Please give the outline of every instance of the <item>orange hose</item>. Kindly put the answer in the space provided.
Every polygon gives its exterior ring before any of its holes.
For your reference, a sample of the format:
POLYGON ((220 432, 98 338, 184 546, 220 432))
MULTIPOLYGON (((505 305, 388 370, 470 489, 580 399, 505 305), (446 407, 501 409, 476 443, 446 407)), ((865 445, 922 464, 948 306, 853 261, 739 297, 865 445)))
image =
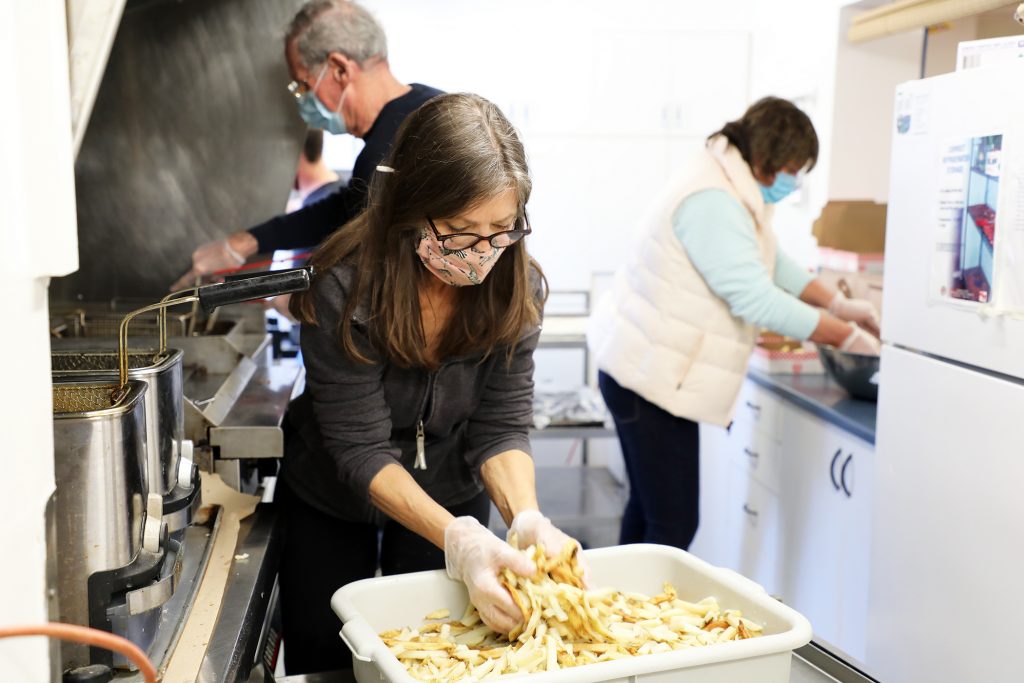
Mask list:
POLYGON ((141 649, 125 638, 100 630, 82 626, 56 622, 45 623, 47 624, 0 627, 0 638, 26 636, 45 636, 101 647, 122 654, 133 662, 142 674, 146 683, 157 683, 157 674, 153 665, 141 649))

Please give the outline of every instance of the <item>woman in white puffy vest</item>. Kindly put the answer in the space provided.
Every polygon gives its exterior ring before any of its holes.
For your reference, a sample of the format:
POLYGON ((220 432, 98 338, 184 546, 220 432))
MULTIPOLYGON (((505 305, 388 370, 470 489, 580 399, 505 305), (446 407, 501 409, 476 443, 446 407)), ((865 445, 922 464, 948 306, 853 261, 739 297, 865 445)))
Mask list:
POLYGON ((800 339, 809 339, 859 353, 878 353, 878 316, 872 304, 831 291, 779 250, 771 227, 772 205, 796 189, 803 174, 813 169, 819 144, 811 120, 790 101, 769 97, 754 103, 741 118, 709 137, 706 147, 683 174, 673 180, 638 228, 642 236, 592 316, 587 338, 598 364, 600 389, 616 424, 630 483, 630 496, 623 517, 619 543, 650 542, 688 548, 698 526, 698 422, 729 425, 759 327, 800 339))

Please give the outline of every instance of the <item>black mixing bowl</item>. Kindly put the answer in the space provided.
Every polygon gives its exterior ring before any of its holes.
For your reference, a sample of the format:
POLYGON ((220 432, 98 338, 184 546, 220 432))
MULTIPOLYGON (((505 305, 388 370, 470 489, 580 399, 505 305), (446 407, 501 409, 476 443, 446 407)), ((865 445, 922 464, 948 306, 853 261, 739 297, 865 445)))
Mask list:
POLYGON ((834 347, 817 344, 820 359, 826 371, 832 378, 839 385, 855 398, 872 401, 877 401, 878 387, 879 357, 845 352, 834 347))

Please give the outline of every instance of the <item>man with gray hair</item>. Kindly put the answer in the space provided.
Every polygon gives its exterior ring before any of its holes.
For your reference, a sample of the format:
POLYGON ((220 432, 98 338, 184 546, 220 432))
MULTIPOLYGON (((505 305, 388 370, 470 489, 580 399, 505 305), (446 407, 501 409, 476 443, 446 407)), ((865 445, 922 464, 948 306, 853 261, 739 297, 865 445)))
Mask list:
POLYGON ((316 245, 363 210, 370 178, 385 156, 400 125, 411 112, 442 91, 420 84, 402 84, 391 72, 388 61, 386 37, 380 24, 367 10, 351 0, 309 0, 291 21, 285 36, 285 55, 292 80, 288 88, 295 95, 300 115, 311 126, 336 134, 349 133, 364 140, 365 146, 356 159, 350 182, 319 202, 197 248, 192 255, 192 267, 171 288, 179 289, 191 286, 198 277, 241 265, 252 255, 282 249, 296 249, 316 245))

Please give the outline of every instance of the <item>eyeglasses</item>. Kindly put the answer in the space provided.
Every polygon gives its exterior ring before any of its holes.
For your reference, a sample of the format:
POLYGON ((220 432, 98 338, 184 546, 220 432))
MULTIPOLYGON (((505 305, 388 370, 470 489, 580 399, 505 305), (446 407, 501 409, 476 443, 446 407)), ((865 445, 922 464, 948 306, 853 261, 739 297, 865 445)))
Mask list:
POLYGON ((287 86, 288 92, 294 96, 297 99, 301 98, 304 94, 317 88, 327 69, 328 65, 325 64, 317 78, 316 84, 312 86, 305 80, 292 80, 287 86))
MULTIPOLYGON (((532 232, 528 219, 524 213, 521 219, 525 227, 521 229, 515 229, 499 232, 488 236, 484 236, 468 233, 441 234, 430 217, 427 217, 427 221, 433 231, 441 246, 448 251, 459 251, 473 247, 481 241, 488 241, 492 248, 502 248, 510 246, 532 232)), ((517 218, 517 223, 521 220, 517 218)))

